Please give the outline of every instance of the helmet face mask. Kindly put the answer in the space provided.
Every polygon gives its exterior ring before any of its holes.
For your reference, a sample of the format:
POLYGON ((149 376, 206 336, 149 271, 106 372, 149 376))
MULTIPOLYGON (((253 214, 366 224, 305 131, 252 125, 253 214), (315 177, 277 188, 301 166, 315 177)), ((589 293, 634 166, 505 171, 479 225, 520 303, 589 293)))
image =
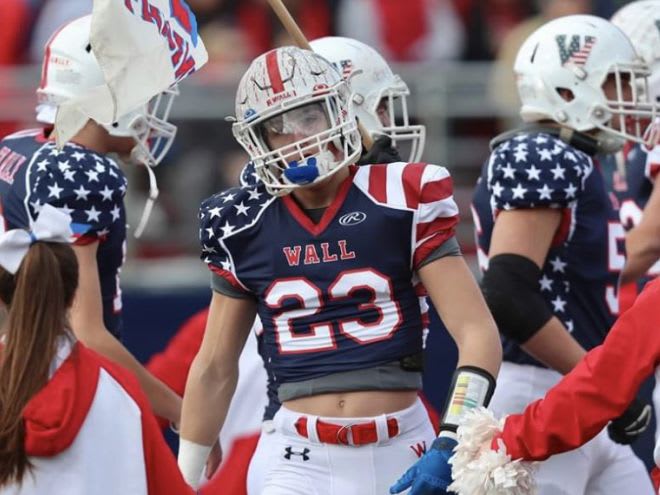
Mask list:
MULTIPOLYGON (((53 35, 47 44, 42 69, 42 79, 38 90, 37 121, 47 124, 54 124, 57 107, 67 101, 95 87, 105 85, 105 80, 90 43, 91 16, 86 16, 70 22, 53 35)), ((176 133, 176 126, 168 122, 169 114, 174 96, 178 95, 178 89, 173 87, 156 96, 145 105, 122 116, 111 124, 100 123, 111 136, 133 138, 136 144, 130 154, 131 159, 146 165, 155 166, 164 158, 172 143, 176 133)))
MULTIPOLYGON (((660 0, 637 0, 621 7, 612 17, 611 22, 618 27, 628 36, 641 60, 648 65, 650 72, 646 89, 650 100, 660 104, 660 0)), ((644 133, 644 139, 646 146, 650 148, 660 142, 660 122, 657 118, 646 129, 644 133)))
POLYGON ((407 162, 418 162, 421 158, 425 142, 425 126, 411 124, 408 111, 407 98, 410 93, 408 87, 396 74, 394 78, 401 83, 387 88, 384 88, 373 112, 377 116, 381 128, 372 130, 373 134, 382 134, 390 137, 393 147, 397 148, 400 154, 407 156, 407 162))
POLYGON ((521 115, 526 122, 551 120, 580 132, 595 131, 612 145, 621 146, 625 140, 642 142, 645 126, 657 117, 660 106, 649 99, 648 81, 649 69, 637 56, 629 40, 621 30, 604 19, 592 16, 577 15, 559 18, 544 25, 527 38, 519 50, 514 69, 516 73, 520 97, 522 102, 521 115), (603 86, 607 86, 607 95, 603 86))
MULTIPOLYGON (((610 118, 601 130, 615 134, 624 139, 632 139, 639 140, 643 139, 644 131, 652 120, 657 116, 657 107, 649 99, 648 77, 650 72, 642 63, 629 66, 617 66, 602 85, 605 94, 607 110, 610 114, 610 118)), ((594 120, 598 120, 598 116, 594 116, 594 120)))
POLYGON ((411 124, 408 111, 407 98, 410 94, 408 86, 398 75, 394 74, 388 64, 378 52, 366 44, 353 39, 342 37, 324 37, 310 42, 313 50, 335 65, 342 75, 349 83, 352 94, 352 104, 359 120, 372 135, 386 135, 390 137, 393 145, 403 151, 407 147, 410 153, 404 153, 406 161, 414 162, 419 161, 423 152, 425 137, 425 126, 411 124), (384 123, 378 110, 386 106, 384 115, 388 118, 384 123))
MULTIPOLYGON (((177 127, 168 121, 174 99, 179 93, 178 88, 174 86, 154 97, 143 108, 127 117, 134 117, 124 126, 118 124, 116 132, 125 132, 134 139, 135 145, 131 153, 132 160, 154 166, 160 163, 167 154, 176 136, 177 127)), ((110 130, 106 127, 111 135, 117 135, 110 130)))
POLYGON ((346 83, 326 60, 310 52, 293 47, 281 47, 255 59, 241 81, 238 92, 236 110, 237 118, 232 128, 235 137, 248 153, 258 175, 271 195, 285 195, 297 188, 320 182, 329 177, 345 166, 356 161, 361 151, 361 142, 355 118, 349 106, 350 95, 346 83))

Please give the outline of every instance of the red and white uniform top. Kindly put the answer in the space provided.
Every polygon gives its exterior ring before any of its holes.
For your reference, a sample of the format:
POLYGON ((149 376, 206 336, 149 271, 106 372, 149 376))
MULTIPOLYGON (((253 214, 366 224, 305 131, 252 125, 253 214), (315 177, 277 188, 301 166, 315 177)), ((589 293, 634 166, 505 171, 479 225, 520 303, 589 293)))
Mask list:
POLYGON ((257 301, 258 312, 264 327, 263 352, 278 383, 296 382, 341 372, 369 368, 422 352, 422 325, 416 270, 431 253, 453 236, 458 219, 458 210, 453 199, 451 178, 445 168, 425 164, 391 163, 350 168, 350 174, 339 188, 337 196, 315 225, 290 196, 278 198, 267 195, 262 185, 231 189, 206 200, 200 207, 202 258, 214 273, 257 301))

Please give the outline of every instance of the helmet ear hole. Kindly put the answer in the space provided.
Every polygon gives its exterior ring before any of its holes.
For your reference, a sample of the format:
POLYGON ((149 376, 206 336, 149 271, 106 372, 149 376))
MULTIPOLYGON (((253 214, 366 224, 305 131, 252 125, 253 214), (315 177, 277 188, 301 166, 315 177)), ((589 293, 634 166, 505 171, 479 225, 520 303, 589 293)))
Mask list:
POLYGON ((91 45, 92 44, 88 43, 85 48, 85 51, 88 53, 90 53, 92 49, 91 45))
POLYGON ((556 87, 555 90, 560 97, 567 102, 572 102, 575 98, 573 91, 567 88, 560 87, 556 87))

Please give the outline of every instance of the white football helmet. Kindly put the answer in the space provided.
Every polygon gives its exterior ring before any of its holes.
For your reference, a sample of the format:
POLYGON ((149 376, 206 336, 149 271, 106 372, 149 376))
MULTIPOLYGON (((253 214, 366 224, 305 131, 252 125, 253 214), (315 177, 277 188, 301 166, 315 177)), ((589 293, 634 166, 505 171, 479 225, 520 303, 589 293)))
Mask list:
POLYGON ((236 116, 232 129, 235 137, 248 153, 255 166, 255 171, 272 195, 287 194, 296 188, 318 182, 335 173, 344 166, 356 162, 361 152, 362 146, 354 113, 349 103, 350 93, 346 82, 328 61, 315 53, 290 46, 286 46, 269 51, 254 60, 240 81, 236 98, 236 116), (298 138, 294 143, 271 149, 266 139, 267 131, 298 138))
MULTIPOLYGON (((65 25, 53 35, 46 45, 42 68, 41 82, 37 90, 38 104, 36 109, 38 122, 54 124, 58 105, 91 88, 105 84, 105 80, 90 43, 91 14, 75 20, 65 25)), ((174 139, 176 132, 176 126, 168 122, 169 115, 174 96, 179 93, 175 87, 156 96, 146 105, 120 117, 117 122, 104 126, 111 135, 121 137, 132 137, 136 144, 131 153, 132 159, 150 166, 155 166, 164 158, 174 139)))
POLYGON ((654 119, 660 109, 658 105, 648 99, 648 84, 649 68, 638 57, 629 39, 620 29, 605 19, 587 15, 574 15, 556 19, 543 25, 528 37, 519 50, 514 67, 522 105, 520 114, 526 122, 550 120, 578 131, 601 130, 598 136, 604 149, 612 151, 621 146, 626 139, 642 142, 645 126, 654 119), (601 87, 609 75, 613 75, 616 81, 617 99, 608 99, 601 87), (624 96, 624 84, 630 86, 631 97, 624 96), (566 99, 559 93, 565 89, 570 96, 566 99))
POLYGON ((409 143, 410 153, 406 160, 412 162, 419 161, 423 152, 426 132, 425 126, 410 124, 407 102, 407 98, 410 94, 409 88, 399 75, 395 75, 386 61, 377 51, 366 44, 352 38, 340 37, 323 37, 310 42, 312 49, 335 65, 342 75, 349 83, 352 94, 352 100, 356 114, 360 121, 372 135, 385 134, 391 138, 393 146, 403 143, 409 143), (396 117, 400 118, 400 124, 396 124, 396 117))
POLYGON ((628 36, 641 59, 649 66, 651 73, 649 80, 650 97, 658 101, 660 97, 660 0, 641 0, 627 4, 616 12, 610 21, 622 30, 628 36))

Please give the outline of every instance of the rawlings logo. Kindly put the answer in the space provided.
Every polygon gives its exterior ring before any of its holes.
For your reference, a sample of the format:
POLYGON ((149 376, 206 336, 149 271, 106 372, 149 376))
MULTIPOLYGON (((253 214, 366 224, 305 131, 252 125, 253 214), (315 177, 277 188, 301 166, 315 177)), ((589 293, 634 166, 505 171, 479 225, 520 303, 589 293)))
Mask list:
POLYGON ((304 448, 301 452, 297 452, 293 451, 291 446, 289 446, 285 448, 285 452, 284 457, 285 459, 290 460, 292 455, 295 456, 301 456, 303 461, 307 461, 311 458, 307 455, 310 453, 310 449, 306 448, 304 448))
POLYGON ((360 211, 348 213, 339 218, 339 224, 343 226, 350 226, 359 224, 366 220, 367 216, 366 214, 360 211))
POLYGON ((562 66, 569 64, 569 63, 578 66, 584 66, 596 41, 596 38, 592 36, 583 36, 584 41, 581 43, 581 35, 572 35, 567 46, 567 35, 556 35, 556 41, 559 49, 559 53, 562 66))

